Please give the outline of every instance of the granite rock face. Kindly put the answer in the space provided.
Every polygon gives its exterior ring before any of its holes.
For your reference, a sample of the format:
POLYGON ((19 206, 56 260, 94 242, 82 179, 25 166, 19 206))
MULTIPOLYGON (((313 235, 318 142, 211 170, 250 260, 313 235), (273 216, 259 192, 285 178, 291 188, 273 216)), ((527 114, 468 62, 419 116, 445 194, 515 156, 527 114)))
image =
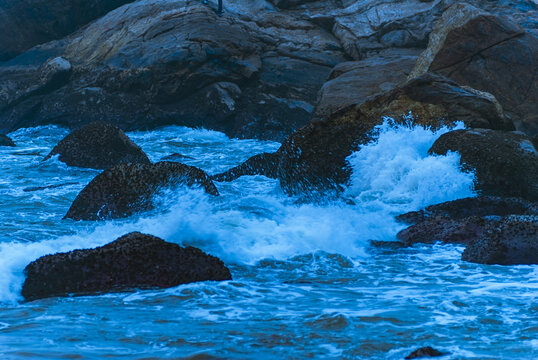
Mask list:
POLYGON ((108 169, 94 178, 76 197, 64 218, 76 220, 97 220, 127 217, 135 213, 147 211, 153 209, 152 197, 164 188, 172 188, 180 186, 201 187, 209 194, 217 196, 218 191, 205 172, 197 168, 179 163, 173 162, 159 162, 155 164, 121 164, 108 169))
POLYGON ((61 38, 73 32, 87 23, 132 0, 49 0, 45 1, 35 0, 23 0, 19 1, 4 1, 0 2, 0 50, 0 61, 4 61, 16 56, 36 45, 44 43, 61 38))
POLYGON ((136 288, 141 289, 164 288, 200 281, 214 281, 231 280, 230 271, 218 258, 211 256, 194 247, 183 248, 176 244, 170 243, 153 236, 134 232, 123 236, 109 244, 98 248, 73 251, 44 256, 30 263, 24 270, 26 278, 22 288, 22 295, 28 301, 49 297, 73 294, 83 295, 132 290, 136 288))
POLYGON ((97 169, 105 169, 123 163, 134 163, 149 164, 150 162, 147 156, 125 133, 115 126, 101 122, 95 122, 87 125, 80 129, 74 131, 60 141, 44 159, 46 160, 59 153, 59 160, 70 166, 74 166, 97 169))
POLYGON ((538 117, 537 113, 538 95, 538 39, 534 33, 526 31, 522 27, 506 18, 490 14, 468 4, 458 3, 450 7, 442 16, 429 38, 428 48, 423 52, 410 76, 411 79, 427 72, 437 72, 449 77, 460 84, 493 94, 498 100, 506 112, 512 117, 517 129, 523 131, 532 136, 538 133, 538 117))
POLYGON ((519 197, 533 201, 538 200, 538 152, 530 138, 521 133, 515 132, 507 132, 484 129, 473 129, 469 130, 457 130, 444 134, 434 143, 429 152, 435 154, 444 155, 449 151, 457 151, 461 156, 460 162, 463 169, 472 171, 476 174, 475 188, 483 195, 510 197, 519 197))

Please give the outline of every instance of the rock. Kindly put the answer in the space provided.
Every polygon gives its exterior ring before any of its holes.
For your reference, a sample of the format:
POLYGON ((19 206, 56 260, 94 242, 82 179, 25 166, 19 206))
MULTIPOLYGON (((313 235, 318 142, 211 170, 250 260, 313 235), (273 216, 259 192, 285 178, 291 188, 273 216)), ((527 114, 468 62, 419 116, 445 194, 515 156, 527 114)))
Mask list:
POLYGON ((457 244, 469 244, 481 238, 492 224, 497 222, 493 219, 487 219, 475 216, 458 219, 454 219, 445 217, 431 217, 417 224, 411 226, 401 231, 397 235, 397 239, 407 246, 411 246, 418 243, 431 244, 438 242, 457 244))
MULTIPOLYGON (((128 4, 107 14, 53 46, 55 55, 64 57, 73 65, 73 73, 68 83, 54 90, 27 98, 11 106, 0 106, 0 130, 6 132, 19 128, 53 123, 78 128, 93 121, 102 121, 116 125, 125 130, 147 129, 170 124, 207 128, 222 131, 231 136, 281 140, 310 120, 318 92, 333 66, 348 59, 336 38, 311 22, 288 14, 271 11, 255 11, 251 2, 241 1, 234 3, 221 18, 209 7, 199 3, 180 0, 165 1, 151 0, 128 4)), ((34 70, 25 54, 4 66, 0 66, 0 77, 11 84, 9 88, 18 88, 23 78, 33 77, 34 70)), ((34 51, 46 52, 43 46, 34 51)))
POLYGON ((105 169, 118 164, 127 163, 134 163, 149 164, 150 162, 147 156, 140 147, 135 144, 125 133, 115 126, 101 122, 93 122, 80 129, 73 131, 57 144, 49 154, 43 159, 46 160, 59 153, 59 160, 70 166, 74 166, 97 169, 105 169))
POLYGON ((506 119, 494 98, 489 95, 462 88, 455 83, 441 76, 426 74, 405 84, 362 103, 342 109, 325 120, 311 123, 289 136, 278 151, 279 156, 278 177, 284 191, 290 194, 326 192, 340 191, 349 179, 350 173, 346 158, 361 145, 373 140, 371 132, 375 126, 381 124, 383 116, 392 116, 396 122, 404 123, 410 121, 417 125, 438 128, 443 125, 452 126, 458 121, 463 121, 468 126, 491 127, 505 129, 513 128, 511 122, 506 119))
POLYGON ((141 289, 166 288, 188 283, 210 280, 214 281, 231 280, 230 271, 218 258, 211 256, 194 247, 183 248, 176 244, 170 243, 153 236, 134 232, 123 236, 109 244, 98 248, 73 251, 44 256, 30 263, 24 270, 26 277, 21 293, 27 301, 56 296, 66 296, 72 294, 80 295, 124 291, 136 288, 141 289))
POLYGON ((503 219, 486 234, 479 239, 469 244, 462 254, 462 260, 476 263, 487 264, 510 265, 523 265, 538 264, 538 215, 520 215, 518 216, 510 216, 503 219))
POLYGON ((195 167, 173 162, 159 162, 155 164, 121 164, 108 169, 94 178, 76 197, 64 218, 76 220, 94 220, 120 218, 129 216, 135 213, 153 209, 152 198, 158 191, 165 187, 174 187, 182 185, 191 186, 200 186, 209 194, 217 196, 218 191, 205 172, 195 167))
POLYGON ((412 352, 412 353, 405 357, 406 360, 410 359, 414 359, 428 357, 439 357, 444 356, 449 354, 445 353, 444 353, 437 350, 429 346, 427 347, 420 348, 412 352))
POLYGON ((457 151, 461 156, 460 164, 466 171, 474 171, 476 176, 475 188, 482 195, 509 197, 520 197, 532 201, 538 201, 538 153, 530 138, 521 133, 515 132, 507 132, 484 129, 474 129, 470 130, 459 130, 448 132, 435 141, 429 152, 433 154, 444 155, 449 151, 457 151))
POLYGON ((492 15, 467 4, 457 3, 446 10, 430 36, 428 47, 421 56, 409 77, 414 78, 427 72, 437 72, 445 75, 462 85, 466 85, 478 90, 490 93, 496 97, 504 109, 513 119, 517 129, 532 135, 538 134, 538 115, 536 111, 538 100, 538 89, 536 77, 538 70, 538 39, 534 34, 527 32, 521 27, 505 18, 492 15))
POLYGON ((173 153, 162 158, 161 161, 170 161, 181 162, 184 160, 189 159, 193 159, 192 157, 184 155, 177 153, 173 153))
POLYGON ((10 147, 14 147, 16 146, 14 142, 8 136, 1 134, 0 135, 0 146, 10 147))
POLYGON ((66 183, 58 184, 45 186, 31 187, 27 187, 22 190, 25 192, 32 192, 39 191, 43 190, 54 189, 71 185, 76 185, 79 183, 75 182, 68 182, 66 183))
POLYGON ((5 61, 36 45, 66 36, 89 22, 105 14, 111 10, 132 0, 53 0, 45 2, 33 0, 22 0, 15 2, 1 2, 0 7, 0 32, 2 36, 0 40, 0 61, 5 61))
POLYGON ((396 220, 409 224, 416 224, 434 217, 443 217, 453 219, 460 219, 475 216, 481 217, 486 216, 494 216, 521 215, 525 214, 532 215, 538 215, 538 203, 519 198, 508 198, 488 196, 480 196, 454 200, 429 206, 422 210, 405 213, 397 216, 396 220))
POLYGON ((315 119, 323 119, 348 106, 364 102, 373 96, 395 88, 405 82, 417 59, 417 50, 410 51, 406 49, 406 51, 394 52, 371 57, 360 61, 346 62, 340 63, 332 70, 328 80, 322 87, 318 96, 318 100, 314 114, 315 119))
POLYGON ((215 181, 232 181, 242 176, 249 175, 263 175, 270 178, 275 179, 278 177, 278 172, 277 168, 279 159, 278 154, 274 153, 262 153, 252 157, 243 163, 223 173, 211 176, 211 179, 215 181))

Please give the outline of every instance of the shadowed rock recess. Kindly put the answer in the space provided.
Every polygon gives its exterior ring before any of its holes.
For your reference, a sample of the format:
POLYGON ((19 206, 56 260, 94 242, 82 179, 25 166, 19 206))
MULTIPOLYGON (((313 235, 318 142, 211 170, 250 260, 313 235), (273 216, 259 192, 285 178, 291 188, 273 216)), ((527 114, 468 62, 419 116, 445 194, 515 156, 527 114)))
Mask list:
POLYGON ((97 220, 127 217, 135 213, 153 209, 152 197, 164 188, 171 188, 179 186, 201 187, 209 194, 217 196, 218 191, 205 172, 195 167, 173 162, 159 162, 155 164, 121 164, 108 169, 98 175, 78 194, 64 218, 76 220, 97 220))
POLYGON ((27 301, 54 296, 78 295, 122 291, 138 288, 142 289, 165 288, 193 282, 211 280, 216 281, 231 280, 230 272, 220 259, 209 255, 194 247, 183 248, 176 244, 170 243, 153 236, 134 232, 123 236, 111 243, 94 249, 76 250, 65 253, 44 256, 30 263, 24 270, 26 277, 21 293, 27 301))
POLYGON ((109 167, 123 163, 136 163, 149 164, 150 162, 147 156, 125 133, 115 126, 101 122, 95 122, 87 125, 80 129, 74 131, 60 141, 44 159, 45 161, 55 155, 59 154, 59 160, 71 166, 83 167, 97 169, 105 169, 109 167))
POLYGON ((0 134, 0 146, 10 147, 14 147, 16 146, 12 139, 5 135, 0 134))

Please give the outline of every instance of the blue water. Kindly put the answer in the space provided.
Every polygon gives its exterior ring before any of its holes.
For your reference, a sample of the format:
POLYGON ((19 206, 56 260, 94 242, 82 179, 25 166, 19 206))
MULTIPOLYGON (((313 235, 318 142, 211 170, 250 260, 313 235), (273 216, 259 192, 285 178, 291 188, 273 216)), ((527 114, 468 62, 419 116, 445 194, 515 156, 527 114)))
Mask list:
MULTIPOLYGON (((0 149, 0 359, 163 359, 220 357, 238 359, 285 358, 400 359, 418 347, 429 345, 452 354, 443 359, 538 359, 538 266, 489 266, 460 262, 462 247, 445 245, 419 246, 402 250, 371 249, 368 240, 393 240, 402 226, 394 221, 394 215, 436 203, 473 195, 473 173, 463 173, 458 169, 459 157, 455 152, 441 157, 426 154, 430 146, 447 128, 436 133, 422 128, 394 127, 386 123, 378 129, 378 138, 348 158, 354 174, 344 197, 354 201, 302 205, 282 193, 277 181, 260 176, 244 177, 231 183, 216 183, 222 196, 213 198, 196 189, 165 190, 155 199, 157 210, 128 219, 96 223, 62 220, 74 197, 99 171, 69 167, 55 159, 40 161, 69 130, 52 126, 19 130, 10 134, 19 147, 0 149), (24 267, 32 260, 49 253, 103 245, 135 229, 184 245, 193 245, 223 259, 232 271, 233 281, 189 284, 168 289, 81 297, 51 298, 24 304, 20 295, 24 267), (57 188, 32 191, 28 188, 60 184, 57 188)), ((279 143, 230 139, 218 132, 170 127, 154 131, 127 134, 155 161, 175 152, 191 157, 183 161, 215 174, 258 154, 278 149, 279 143)))

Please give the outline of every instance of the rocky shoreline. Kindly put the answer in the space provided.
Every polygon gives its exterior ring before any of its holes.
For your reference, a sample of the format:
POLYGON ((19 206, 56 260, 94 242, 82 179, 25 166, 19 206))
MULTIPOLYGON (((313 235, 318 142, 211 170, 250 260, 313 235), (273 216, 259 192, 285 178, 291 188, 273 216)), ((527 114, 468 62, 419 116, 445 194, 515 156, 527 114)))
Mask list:
MULTIPOLYGON (((29 28, 0 44, 0 133, 47 124, 58 124, 74 130, 43 159, 58 156, 66 165, 104 170, 81 191, 64 218, 76 220, 99 220, 125 217, 153 209, 152 197, 163 188, 183 186, 200 187, 207 193, 218 197, 218 182, 233 181, 244 175, 262 175, 278 180, 283 191, 304 201, 339 198, 349 182, 351 172, 347 158, 375 138, 375 128, 389 116, 394 123, 435 129, 463 122, 466 128, 441 135, 428 152, 440 156, 452 151, 461 154, 461 170, 474 172, 477 198, 457 200, 398 217, 411 226, 397 235, 403 246, 440 241, 467 245, 461 260, 486 264, 538 264, 538 70, 537 5, 530 1, 507 2, 430 0, 388 1, 240 1, 228 4, 222 17, 217 15, 211 5, 188 0, 95 1, 95 10, 67 25, 58 23, 42 38, 23 7, 0 8, 0 19, 18 17, 29 28), (152 164, 144 152, 122 131, 151 129, 170 124, 219 130, 232 137, 266 139, 283 142, 275 153, 261 153, 221 174, 207 174, 198 168, 167 161, 152 164)), ((137 287, 174 286, 187 280, 128 282, 115 271, 114 276, 89 269, 101 262, 117 262, 114 251, 122 253, 122 246, 132 247, 121 239, 104 247, 42 258, 29 265, 23 294, 28 300, 72 293, 103 292, 137 287), (51 285, 48 293, 36 289, 49 281, 64 279, 80 259, 91 267, 80 270, 109 280, 86 286, 84 274, 63 288, 51 285), (41 271, 49 263, 51 280, 31 280, 41 271), (111 259, 100 256, 111 249, 111 259)), ((188 281, 230 279, 222 262, 219 276, 187 276, 188 281)), ((162 241, 149 235, 128 235, 142 247, 162 241)), ((42 18, 65 18, 60 0, 42 18)), ((6 135, 0 135, 0 146, 16 146, 6 135)), ((121 260, 129 262, 142 254, 136 249, 134 257, 121 260)), ((185 274, 184 264, 173 270, 185 274)), ((174 252, 201 250, 177 248, 174 252)))

